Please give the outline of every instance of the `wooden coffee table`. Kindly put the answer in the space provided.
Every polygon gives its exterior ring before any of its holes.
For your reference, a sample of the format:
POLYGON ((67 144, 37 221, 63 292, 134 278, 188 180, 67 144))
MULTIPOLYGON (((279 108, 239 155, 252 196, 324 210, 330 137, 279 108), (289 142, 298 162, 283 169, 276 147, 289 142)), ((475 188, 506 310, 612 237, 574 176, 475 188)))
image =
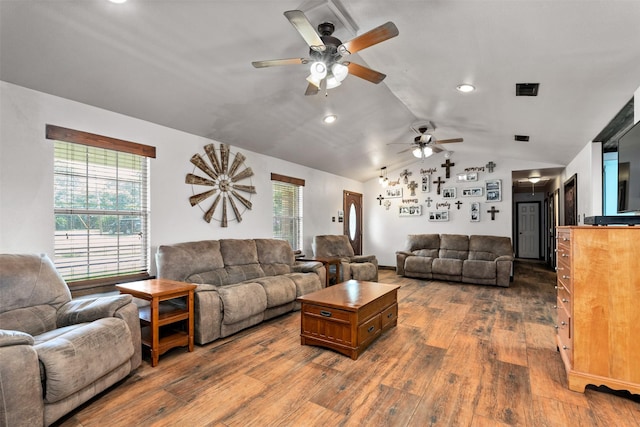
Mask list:
POLYGON ((398 307, 397 300, 397 290, 401 286, 364 281, 351 280, 296 298, 301 304, 301 344, 323 346, 349 356, 354 360, 380 335, 397 324, 398 307))
POLYGON ((139 315, 142 326, 142 344, 150 348, 152 366, 154 367, 158 364, 159 356, 174 347, 187 346, 189 351, 193 351, 194 341, 194 326, 193 307, 194 291, 196 285, 182 282, 162 279, 152 279, 115 285, 120 293, 129 294, 137 298, 149 301, 151 305, 139 308, 139 315), (167 301, 178 298, 187 298, 183 306, 171 304, 167 301), (169 326, 186 320, 186 329, 173 328, 169 326))

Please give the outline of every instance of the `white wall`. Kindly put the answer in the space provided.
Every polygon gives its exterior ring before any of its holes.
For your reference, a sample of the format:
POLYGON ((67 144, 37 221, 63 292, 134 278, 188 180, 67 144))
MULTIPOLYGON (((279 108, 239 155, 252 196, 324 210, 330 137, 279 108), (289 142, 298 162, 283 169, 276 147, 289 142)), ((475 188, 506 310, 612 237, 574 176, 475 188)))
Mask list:
POLYGON ((560 217, 560 225, 564 224, 564 182, 569 179, 575 174, 577 175, 577 193, 578 225, 584 224, 584 217, 595 216, 602 215, 602 144, 589 142, 584 147, 578 154, 566 167, 561 177, 560 190, 560 204, 561 208, 560 217))
MULTIPOLYGON (((245 165, 253 169, 252 183, 258 192, 252 196, 253 209, 243 213, 241 224, 230 220, 228 228, 221 228, 218 222, 205 223, 201 208, 189 206, 188 197, 193 194, 191 186, 185 183, 185 176, 194 169, 189 160, 193 154, 200 153, 204 155, 203 146, 212 142, 218 147, 219 142, 172 129, 0 81, 0 252, 42 252, 52 255, 54 247, 53 188, 53 143, 45 138, 45 124, 52 124, 157 147, 157 158, 151 160, 151 254, 155 253, 158 244, 207 239, 271 237, 272 217, 272 198, 270 176, 272 172, 306 180, 304 206, 304 251, 310 255, 312 235, 321 234, 342 234, 342 223, 332 223, 331 219, 342 207, 343 190, 363 192, 362 183, 231 146, 231 152, 242 152, 246 157, 245 165)), ((152 273, 156 269, 152 260, 152 273)))
MULTIPOLYGON (((408 179, 420 182, 420 170, 434 168, 438 170, 431 175, 432 181, 440 178, 445 181, 441 188, 455 187, 457 191, 457 199, 447 200, 436 194, 436 186, 432 184, 429 193, 422 193, 419 186, 416 190, 416 197, 411 197, 407 185, 402 184, 405 199, 417 198, 422 208, 422 215, 417 217, 400 217, 398 212, 402 199, 390 199, 391 205, 388 210, 376 200, 379 194, 384 195, 384 190, 376 178, 365 183, 365 212, 367 213, 364 226, 366 235, 364 253, 377 255, 380 265, 396 266, 395 252, 404 248, 407 235, 424 233, 493 235, 512 237, 512 170, 542 169, 561 166, 557 165, 503 158, 489 155, 476 155, 466 157, 454 152, 450 160, 456 165, 451 170, 450 179, 445 179, 445 170, 441 165, 444 161, 443 155, 435 155, 424 160, 418 160, 406 168, 413 173, 408 179), (462 188, 484 186, 485 180, 499 179, 502 183, 502 202, 486 202, 485 197, 461 197, 462 188), (478 172, 478 182, 456 182, 456 174, 465 172, 466 168, 482 168, 490 161, 497 165, 491 174, 487 170, 478 172), (428 222, 428 211, 445 210, 449 212, 449 222, 428 222), (471 201, 480 201, 480 222, 470 222, 469 210, 471 201), (495 214, 495 220, 491 220, 491 214, 486 212, 494 206, 500 212, 495 214), (450 207, 436 209, 436 203, 440 203, 450 201, 450 207), (425 199, 430 198, 434 201, 428 208, 425 199), (458 201, 463 202, 459 210, 454 203, 458 201)), ((397 180, 402 170, 391 170, 387 173, 390 179, 397 180)))

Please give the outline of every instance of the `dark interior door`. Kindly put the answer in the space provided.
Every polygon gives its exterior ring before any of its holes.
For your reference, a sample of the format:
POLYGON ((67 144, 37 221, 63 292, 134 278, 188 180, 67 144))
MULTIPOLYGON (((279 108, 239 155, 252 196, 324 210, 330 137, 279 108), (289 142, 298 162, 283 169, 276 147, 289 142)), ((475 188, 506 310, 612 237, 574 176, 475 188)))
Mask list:
POLYGON ((345 220, 343 224, 343 234, 347 235, 356 255, 362 255, 362 194, 345 190, 343 193, 343 207, 345 220))

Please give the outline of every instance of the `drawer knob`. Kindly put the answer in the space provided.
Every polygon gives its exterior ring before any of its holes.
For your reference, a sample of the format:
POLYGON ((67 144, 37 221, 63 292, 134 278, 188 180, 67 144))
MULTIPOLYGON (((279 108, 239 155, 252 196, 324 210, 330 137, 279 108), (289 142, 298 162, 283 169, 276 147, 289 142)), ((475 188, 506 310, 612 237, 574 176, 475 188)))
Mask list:
POLYGON ((563 303, 567 303, 570 301, 568 299, 564 298, 561 300, 563 303))
POLYGON ((375 326, 370 326, 367 330, 368 333, 370 333, 374 331, 375 330, 375 326))
POLYGON ((331 312, 322 310, 321 312, 320 310, 320 314, 325 317, 331 317, 332 315, 332 313, 331 312))
POLYGON ((554 325, 554 327, 555 329, 559 329, 558 325, 554 325))
POLYGON ((557 309, 558 307, 559 306, 555 305, 554 304, 553 309, 557 309))
POLYGON ((562 275, 562 278, 565 279, 570 279, 570 276, 566 275, 562 275))
POLYGON ((561 325, 565 326, 566 324, 567 323, 563 321, 562 320, 561 325))
POLYGON ((570 348, 565 345, 564 344, 562 348, 565 350, 568 350, 570 348))
POLYGON ((564 257, 568 257, 569 255, 564 253, 563 252, 561 256, 564 257))

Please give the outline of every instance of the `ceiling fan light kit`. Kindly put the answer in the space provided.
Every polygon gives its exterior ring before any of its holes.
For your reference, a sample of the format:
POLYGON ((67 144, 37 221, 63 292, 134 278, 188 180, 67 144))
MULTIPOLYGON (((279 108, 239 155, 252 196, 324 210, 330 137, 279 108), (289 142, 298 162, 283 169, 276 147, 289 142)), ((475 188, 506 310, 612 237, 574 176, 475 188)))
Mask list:
POLYGON ((309 47, 309 55, 312 59, 304 58, 296 58, 260 61, 255 61, 251 64, 257 68, 262 68, 275 66, 305 64, 312 62, 310 69, 311 75, 307 77, 308 85, 305 95, 315 95, 321 90, 325 91, 340 86, 347 75, 351 74, 376 84, 380 83, 386 75, 361 65, 342 60, 343 56, 349 55, 399 35, 397 27, 391 21, 381 25, 344 43, 332 35, 335 29, 334 24, 327 22, 321 23, 315 30, 303 12, 299 10, 284 11, 285 16, 300 34, 309 47))

